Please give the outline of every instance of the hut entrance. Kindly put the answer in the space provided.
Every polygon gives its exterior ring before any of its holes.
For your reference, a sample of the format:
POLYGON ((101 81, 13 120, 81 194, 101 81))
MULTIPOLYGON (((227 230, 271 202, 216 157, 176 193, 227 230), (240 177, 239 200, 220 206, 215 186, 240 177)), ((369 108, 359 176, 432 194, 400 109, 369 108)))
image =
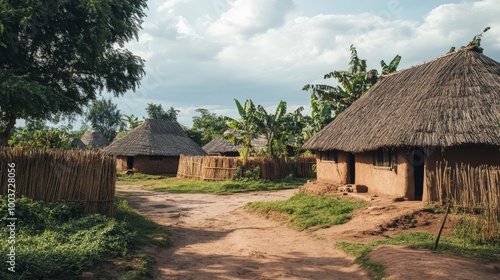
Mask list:
POLYGON ((129 170, 133 169, 134 161, 134 157, 127 157, 127 169, 129 170))
POLYGON ((412 164, 414 168, 414 199, 417 200, 422 200, 423 198, 424 173, 424 154, 425 156, 423 149, 419 148, 415 148, 411 153, 410 155, 410 159, 412 164))
POLYGON ((355 156, 353 153, 349 153, 348 171, 348 184, 355 184, 355 156))

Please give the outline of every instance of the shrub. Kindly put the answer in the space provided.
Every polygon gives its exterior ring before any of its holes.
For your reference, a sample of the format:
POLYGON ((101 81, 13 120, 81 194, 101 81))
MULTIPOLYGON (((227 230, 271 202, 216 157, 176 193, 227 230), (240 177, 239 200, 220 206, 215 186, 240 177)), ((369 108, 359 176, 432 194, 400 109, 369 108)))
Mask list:
MULTIPOLYGON (((16 203, 16 213, 18 220, 18 226, 16 230, 16 258, 15 275, 7 271, 8 264, 2 261, 0 279, 21 279, 72 278, 78 275, 85 269, 98 262, 106 260, 107 258, 126 254, 133 243, 135 233, 128 229, 127 224, 98 214, 83 216, 79 210, 79 206, 68 202, 61 202, 51 207, 44 203, 26 198, 19 198, 16 203)), ((0 215, 5 218, 8 214, 4 197, 1 202, 0 215)), ((1 252, 7 252, 10 246, 5 238, 0 243, 1 252)), ((4 232, 8 229, 3 227, 4 232)))

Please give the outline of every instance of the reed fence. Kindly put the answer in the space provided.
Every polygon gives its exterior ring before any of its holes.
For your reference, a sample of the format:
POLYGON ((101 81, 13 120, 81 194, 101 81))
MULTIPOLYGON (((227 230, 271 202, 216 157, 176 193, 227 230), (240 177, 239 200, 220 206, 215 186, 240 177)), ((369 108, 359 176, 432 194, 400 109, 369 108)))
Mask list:
POLYGON ((187 156, 181 155, 177 175, 178 178, 193 178, 214 181, 229 180, 233 178, 236 172, 244 172, 247 170, 255 170, 258 166, 260 170, 260 179, 272 180, 284 178, 292 174, 298 177, 307 177, 305 178, 316 177, 312 167, 316 162, 315 156, 301 156, 296 162, 292 161, 287 162, 284 158, 276 159, 271 159, 260 157, 253 157, 248 159, 245 167, 243 164, 243 159, 239 157, 205 156, 187 156))
POLYGON ((73 150, 69 151, 59 150, 20 149, 1 148, 0 153, 0 187, 1 195, 8 195, 8 163, 15 163, 15 184, 17 197, 25 196, 35 200, 41 200, 51 204, 62 200, 82 205, 84 213, 101 213, 109 217, 113 216, 116 175, 116 164, 114 158, 100 151, 82 150, 73 150))
POLYGON ((452 204, 456 210, 460 211, 467 214, 481 214, 478 216, 471 216, 477 225, 474 232, 485 240, 496 240, 500 241, 500 166, 491 166, 483 165, 478 167, 462 164, 457 164, 453 167, 449 166, 444 162, 438 162, 436 166, 436 170, 428 170, 426 176, 427 176, 428 196, 429 201, 434 201, 443 203, 447 202, 452 204))

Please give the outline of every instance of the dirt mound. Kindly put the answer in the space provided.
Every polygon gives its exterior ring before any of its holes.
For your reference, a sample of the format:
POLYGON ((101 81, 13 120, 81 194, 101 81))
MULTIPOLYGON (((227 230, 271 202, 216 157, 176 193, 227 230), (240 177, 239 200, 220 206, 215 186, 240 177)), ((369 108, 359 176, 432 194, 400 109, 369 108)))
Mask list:
POLYGON ((308 181, 308 182, 299 188, 299 190, 307 194, 316 195, 337 195, 338 193, 337 189, 341 186, 339 185, 333 184, 325 182, 312 181, 308 181))

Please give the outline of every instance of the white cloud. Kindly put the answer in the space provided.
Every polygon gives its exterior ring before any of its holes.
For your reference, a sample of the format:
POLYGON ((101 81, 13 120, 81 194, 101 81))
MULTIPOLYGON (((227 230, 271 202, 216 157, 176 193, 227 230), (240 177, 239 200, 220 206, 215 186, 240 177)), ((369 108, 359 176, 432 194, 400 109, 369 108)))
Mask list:
POLYGON ((160 12, 167 10, 167 11, 172 9, 177 5, 181 3, 186 3, 190 1, 188 0, 166 0, 163 4, 159 5, 156 10, 160 12))
MULTIPOLYGON (((499 61, 500 56, 500 7, 495 0, 471 1, 442 5, 421 16, 421 22, 395 17, 385 17, 375 13, 342 14, 325 9, 324 13, 305 16, 294 10, 292 1, 264 0, 233 0, 229 6, 225 0, 218 0, 214 3, 200 0, 175 0, 150 4, 152 13, 143 26, 139 42, 130 44, 131 50, 147 59, 146 69, 147 75, 143 80, 139 95, 148 100, 165 100, 165 104, 180 109, 183 121, 199 107, 233 110, 234 106, 233 97, 243 101, 249 98, 264 106, 276 105, 281 100, 287 101, 290 107, 308 104, 309 95, 301 91, 303 85, 309 83, 330 83, 322 79, 324 74, 333 70, 342 70, 348 68, 349 47, 352 43, 357 47, 359 56, 367 59, 369 68, 380 68, 379 63, 382 59, 388 62, 398 53, 403 57, 400 70, 444 54, 452 46, 459 47, 468 43, 473 36, 489 25, 493 28, 482 38, 486 54, 499 61)), ((137 106, 136 100, 128 106, 137 106)))
POLYGON ((208 30, 212 35, 219 36, 241 36, 245 37, 277 27, 284 23, 286 14, 295 6, 292 0, 237 0, 232 3, 230 8, 220 16, 220 18, 210 26, 208 30))

